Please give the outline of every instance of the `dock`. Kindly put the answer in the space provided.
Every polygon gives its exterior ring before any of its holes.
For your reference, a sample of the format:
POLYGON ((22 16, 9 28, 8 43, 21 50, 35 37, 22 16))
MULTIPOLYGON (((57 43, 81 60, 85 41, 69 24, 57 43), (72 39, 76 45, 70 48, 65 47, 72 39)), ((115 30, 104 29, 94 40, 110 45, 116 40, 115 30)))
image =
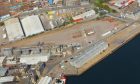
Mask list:
POLYGON ((79 68, 77 68, 73 66, 68 62, 67 62, 62 65, 65 65, 65 69, 61 69, 59 64, 52 69, 51 72, 48 73, 48 75, 52 76, 56 76, 57 73, 63 73, 68 76, 76 75, 80 75, 82 74, 89 69, 104 59, 117 50, 128 42, 130 41, 138 35, 139 35, 140 31, 140 24, 137 22, 136 22, 131 25, 112 35, 105 39, 104 39, 108 44, 109 45, 108 48, 95 57, 91 59, 81 67, 79 68), (135 27, 133 26, 136 25, 135 27))

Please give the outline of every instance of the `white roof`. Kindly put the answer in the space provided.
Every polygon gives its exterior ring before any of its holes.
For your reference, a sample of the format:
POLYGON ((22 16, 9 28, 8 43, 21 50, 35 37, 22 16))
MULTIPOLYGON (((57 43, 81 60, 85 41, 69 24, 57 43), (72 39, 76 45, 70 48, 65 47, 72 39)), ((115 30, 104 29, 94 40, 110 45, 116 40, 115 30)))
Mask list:
POLYGON ((9 56, 5 59, 10 60, 14 59, 14 56, 9 56))
POLYGON ((21 20, 23 26, 23 30, 24 30, 26 36, 28 36, 39 33, 44 31, 44 29, 38 16, 39 15, 31 15, 33 16, 29 16, 21 20))
POLYGON ((56 4, 57 4, 59 0, 54 0, 53 3, 56 4))
POLYGON ((126 6, 130 4, 132 2, 136 0, 116 0, 114 5, 120 7, 126 6), (123 4, 121 3, 126 2, 123 4))
POLYGON ((38 63, 39 62, 47 62, 50 56, 49 54, 43 54, 45 55, 41 54, 43 55, 22 55, 20 58, 20 63, 31 64, 33 65, 38 63))
POLYGON ((82 14, 72 17, 73 19, 74 20, 83 18, 93 16, 91 15, 95 15, 95 11, 93 10, 89 10, 91 11, 88 11, 82 14))
POLYGON ((6 62, 7 65, 12 64, 10 65, 15 65, 16 63, 16 61, 12 61, 8 60, 6 62))
POLYGON ((140 0, 137 0, 138 3, 140 3, 140 0))
POLYGON ((47 76, 46 77, 42 77, 39 82, 38 84, 50 84, 50 83, 52 80, 52 78, 47 76))
POLYGON ((14 80, 14 76, 7 76, 5 77, 0 77, 0 83, 8 82, 12 82, 14 80))
POLYGON ((2 56, 4 57, 0 57, 0 65, 1 67, 4 60, 6 57, 7 56, 2 56))
POLYGON ((94 58, 98 55, 103 51, 108 48, 108 43, 103 41, 101 41, 95 44, 90 46, 86 49, 85 50, 78 53, 74 56, 74 59, 71 59, 70 62, 71 65, 77 68, 79 68, 89 61, 90 60, 94 58))
POLYGON ((11 41, 23 38, 24 36, 24 34, 22 30, 21 25, 18 18, 14 18, 10 19, 4 22, 5 24, 6 29, 9 40, 10 41, 11 41))

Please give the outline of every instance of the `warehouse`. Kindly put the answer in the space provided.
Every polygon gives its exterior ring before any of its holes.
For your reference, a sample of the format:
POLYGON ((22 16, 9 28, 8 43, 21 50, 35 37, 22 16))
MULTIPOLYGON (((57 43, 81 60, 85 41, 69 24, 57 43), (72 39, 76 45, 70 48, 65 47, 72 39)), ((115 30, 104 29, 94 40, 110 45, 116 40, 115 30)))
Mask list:
POLYGON ((2 67, 4 62, 5 62, 5 60, 6 56, 2 56, 1 58, 0 56, 0 67, 2 67))
POLYGON ((40 62, 47 62, 49 60, 50 54, 51 53, 46 53, 48 54, 40 54, 26 55, 21 55, 20 59, 20 63, 32 65, 34 65, 40 62))
POLYGON ((8 68, 6 68, 0 67, 0 77, 1 77, 5 76, 8 72, 8 68))
POLYGON ((13 41, 19 39, 24 38, 24 34, 20 23, 18 18, 13 18, 11 19, 10 19, 4 22, 5 24, 6 29, 9 40, 9 41, 13 41))
POLYGON ((135 1, 136 0, 113 0, 109 2, 111 3, 109 4, 111 4, 120 8, 123 8, 129 5, 135 1))
POLYGON ((50 22, 47 17, 47 15, 40 15, 40 19, 45 30, 49 30, 52 29, 50 23, 50 22))
POLYGON ((39 15, 31 15, 33 16, 29 16, 21 20, 24 32, 26 36, 29 36, 40 33, 44 31, 44 29, 40 20, 38 16, 39 15))
POLYGON ((2 84, 5 83, 3 84, 7 83, 5 84, 9 83, 7 84, 13 84, 13 82, 15 79, 15 77, 13 76, 7 76, 5 77, 0 77, 0 83, 2 84))
POLYGON ((99 42, 91 46, 87 49, 85 51, 81 52, 74 56, 74 59, 71 59, 70 62, 71 65, 77 68, 79 68, 85 64, 87 62, 98 55, 99 54, 104 50, 108 48, 108 44, 106 42, 102 41, 100 42, 99 42))
POLYGON ((88 11, 79 15, 73 17, 71 18, 75 21, 74 22, 80 21, 85 19, 90 18, 96 14, 94 10, 89 10, 91 11, 88 11))

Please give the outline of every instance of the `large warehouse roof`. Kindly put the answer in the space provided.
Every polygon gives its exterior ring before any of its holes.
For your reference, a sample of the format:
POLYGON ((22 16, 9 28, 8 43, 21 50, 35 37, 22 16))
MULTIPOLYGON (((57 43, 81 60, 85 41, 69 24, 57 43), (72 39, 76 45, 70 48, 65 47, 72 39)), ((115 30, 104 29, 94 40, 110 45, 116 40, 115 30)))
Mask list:
POLYGON ((95 57, 103 51, 108 48, 108 43, 104 42, 105 41, 102 41, 98 42, 95 44, 91 46, 88 46, 90 47, 85 50, 75 55, 77 56, 74 56, 74 59, 71 59, 70 62, 71 65, 77 68, 79 68, 84 65, 84 64, 90 60, 95 57))
POLYGON ((26 36, 28 36, 39 33, 44 31, 44 29, 38 16, 39 15, 31 15, 33 16, 29 16, 21 20, 23 26, 23 30, 24 30, 26 36))
POLYGON ((0 66, 2 66, 4 61, 6 57, 7 56, 3 56, 1 57, 0 58, 0 66))
POLYGON ((27 64, 32 64, 32 65, 36 64, 40 62, 47 62, 49 60, 50 54, 49 53, 47 54, 40 54, 26 55, 22 55, 20 58, 20 63, 27 64))
POLYGON ((42 23, 45 30, 50 30, 51 29, 51 25, 48 23, 50 22, 47 17, 46 15, 40 15, 40 19, 42 23))
POLYGON ((23 38, 24 36, 23 29, 22 31, 21 25, 18 18, 14 18, 10 19, 4 22, 5 24, 6 29, 9 40, 10 41, 12 41, 23 38))
POLYGON ((14 80, 15 77, 13 76, 7 76, 5 77, 0 77, 0 84, 3 83, 15 81, 14 80))

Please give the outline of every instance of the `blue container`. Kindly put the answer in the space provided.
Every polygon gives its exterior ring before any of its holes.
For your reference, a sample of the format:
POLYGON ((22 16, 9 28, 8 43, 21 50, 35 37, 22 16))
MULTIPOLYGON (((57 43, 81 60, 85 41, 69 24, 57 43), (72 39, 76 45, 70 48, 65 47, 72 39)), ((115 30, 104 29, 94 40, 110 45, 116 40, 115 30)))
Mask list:
POLYGON ((53 4, 53 0, 48 0, 48 2, 51 6, 53 4))

